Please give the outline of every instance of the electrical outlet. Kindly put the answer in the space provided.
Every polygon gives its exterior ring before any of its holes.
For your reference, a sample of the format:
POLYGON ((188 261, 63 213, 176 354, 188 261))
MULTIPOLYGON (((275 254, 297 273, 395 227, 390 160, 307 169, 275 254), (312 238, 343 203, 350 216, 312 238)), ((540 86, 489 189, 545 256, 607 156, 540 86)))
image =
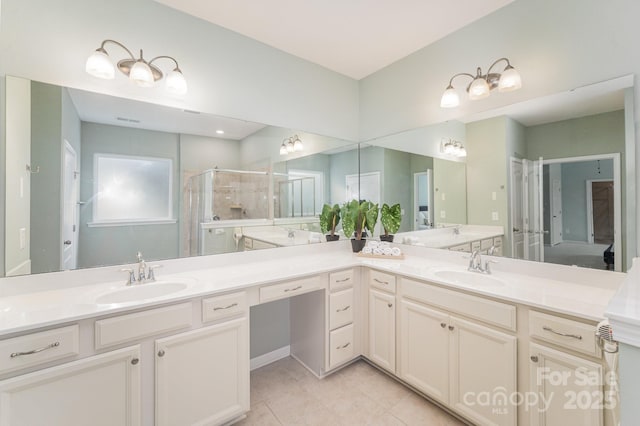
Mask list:
POLYGON ((405 209, 401 209, 401 215, 404 216, 405 214, 405 209))
POLYGON ((494 221, 498 221, 499 219, 499 217, 498 212, 494 212, 496 211, 492 212, 492 220, 494 221))
POLYGON ((446 219, 446 211, 442 210, 440 212, 440 218, 444 219, 445 217, 446 219))

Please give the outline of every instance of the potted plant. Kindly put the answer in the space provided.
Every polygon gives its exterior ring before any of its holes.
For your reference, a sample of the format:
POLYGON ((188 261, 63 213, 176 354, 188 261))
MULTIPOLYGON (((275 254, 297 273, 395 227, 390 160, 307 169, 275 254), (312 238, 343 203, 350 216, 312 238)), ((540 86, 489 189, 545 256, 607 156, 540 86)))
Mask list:
POLYGON ((320 217, 320 223, 321 231, 326 234, 326 241, 335 241, 339 240, 339 235, 335 234, 336 227, 340 221, 340 214, 341 210, 339 205, 335 203, 334 207, 329 204, 324 204, 320 217), (327 232, 331 232, 328 235, 327 232))
POLYGON ((353 252, 360 252, 366 243, 366 239, 363 239, 363 234, 367 229, 373 236, 373 230, 377 221, 378 213, 378 205, 368 201, 363 201, 359 204, 358 200, 353 200, 344 204, 341 211, 342 215, 342 225, 345 236, 353 235, 351 241, 353 252))
POLYGON ((395 234, 398 230, 400 226, 401 220, 401 209, 400 204, 396 204, 392 206, 387 205, 389 204, 384 203, 381 209, 381 222, 384 229, 384 234, 380 236, 381 241, 385 241, 392 242, 395 234))

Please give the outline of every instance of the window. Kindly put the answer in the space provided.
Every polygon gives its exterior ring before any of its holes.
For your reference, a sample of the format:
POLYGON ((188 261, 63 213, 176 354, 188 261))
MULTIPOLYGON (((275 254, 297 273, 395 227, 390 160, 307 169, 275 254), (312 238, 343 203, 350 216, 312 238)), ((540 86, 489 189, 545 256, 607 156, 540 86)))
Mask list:
POLYGON ((133 222, 146 222, 173 221, 172 190, 172 159, 105 154, 95 154, 94 161, 94 183, 93 218, 94 224, 119 224, 133 222))

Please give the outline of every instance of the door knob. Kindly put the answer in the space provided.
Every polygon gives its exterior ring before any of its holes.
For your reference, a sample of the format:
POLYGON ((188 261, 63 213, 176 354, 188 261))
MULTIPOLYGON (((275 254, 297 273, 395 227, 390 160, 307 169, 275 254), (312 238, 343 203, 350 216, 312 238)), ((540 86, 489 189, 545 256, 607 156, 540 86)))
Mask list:
POLYGON ((70 240, 65 240, 63 244, 66 245, 71 245, 72 243, 72 241, 70 240))
POLYGON ((520 232, 520 229, 515 227, 513 228, 513 232, 520 232))

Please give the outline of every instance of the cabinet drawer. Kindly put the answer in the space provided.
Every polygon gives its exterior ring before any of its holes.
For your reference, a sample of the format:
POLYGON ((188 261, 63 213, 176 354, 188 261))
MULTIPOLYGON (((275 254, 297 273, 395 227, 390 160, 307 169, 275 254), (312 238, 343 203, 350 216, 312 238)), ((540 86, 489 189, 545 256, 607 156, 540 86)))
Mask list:
POLYGON ((497 248, 503 247, 502 246, 502 237, 494 237, 493 240, 493 245, 497 248))
POLYGON ((190 302, 176 305, 144 311, 96 321, 95 324, 95 345, 96 349, 100 349, 145 338, 153 335, 190 327, 192 323, 192 306, 190 302))
POLYGON ((354 283, 354 272, 351 268, 350 270, 335 272, 329 274, 329 287, 330 291, 335 291, 349 287, 352 287, 354 283))
POLYGON ((329 315, 330 331, 335 329, 353 322, 354 314, 354 291, 353 288, 331 294, 329 299, 329 308, 330 310, 329 315))
POLYGON ((529 311, 529 336, 536 338, 570 349, 590 355, 600 357, 600 350, 597 344, 597 340, 595 335, 596 329, 595 325, 591 325, 555 316, 534 311, 529 311))
POLYGON ((493 238, 487 238, 489 239, 485 239, 481 240, 481 245, 480 249, 483 250, 488 249, 494 245, 493 240, 493 238))
POLYGON ((41 364, 51 361, 79 354, 79 329, 78 324, 46 331, 39 332, 0 341, 0 375, 6 373, 41 364))
POLYGON ((335 330, 330 333, 330 369, 350 360, 354 357, 354 330, 353 323, 339 329, 335 330))
POLYGON ((231 294, 203 299, 202 304, 202 322, 208 322, 223 318, 229 317, 243 313, 247 310, 247 301, 245 292, 231 294))
POLYGON ((431 305, 441 307, 451 312, 454 312, 514 331, 516 330, 516 310, 515 306, 491 300, 486 299, 424 283, 403 278, 401 283, 402 295, 409 298, 431 305))
POLYGON ((273 300, 281 299, 323 288, 322 287, 319 275, 313 277, 290 281, 281 284, 277 284, 260 288, 260 301, 261 303, 273 300))
POLYGON ((370 277, 369 281, 371 286, 385 291, 390 292, 395 294, 396 290, 396 277, 393 275, 374 270, 370 270, 370 277))
POLYGON ((470 243, 471 245, 471 251, 480 250, 481 248, 481 242, 479 241, 474 241, 470 243))
POLYGON ((464 243, 466 244, 462 244, 454 246, 449 247, 449 250, 453 251, 470 252, 471 252, 471 244, 469 243, 464 243))

